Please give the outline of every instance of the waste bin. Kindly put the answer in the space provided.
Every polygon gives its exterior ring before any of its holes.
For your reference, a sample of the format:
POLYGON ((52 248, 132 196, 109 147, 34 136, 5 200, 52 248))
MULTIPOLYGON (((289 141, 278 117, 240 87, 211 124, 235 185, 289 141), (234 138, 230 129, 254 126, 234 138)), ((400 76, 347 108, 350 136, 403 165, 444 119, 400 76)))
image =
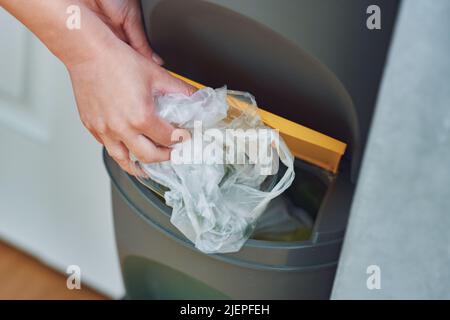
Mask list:
MULTIPOLYGON (((153 48, 164 57, 168 69, 197 81, 216 87, 226 84, 232 89, 248 91, 255 95, 259 104, 269 111, 346 142, 350 148, 341 162, 338 173, 333 175, 299 160, 295 163, 296 179, 284 195, 309 213, 315 224, 307 238, 272 241, 251 238, 237 253, 207 255, 198 251, 170 222, 171 208, 165 205, 164 200, 121 170, 105 152, 104 161, 112 182, 113 211, 116 238, 127 299, 211 299, 217 298, 246 299, 325 299, 330 295, 355 185, 360 158, 373 108, 397 6, 396 1, 387 1, 384 15, 386 32, 374 39, 366 39, 359 33, 361 28, 344 30, 349 40, 345 45, 336 45, 334 32, 322 33, 322 39, 314 40, 294 21, 286 23, 278 17, 291 16, 293 8, 318 14, 323 3, 335 7, 334 1, 276 1, 265 1, 257 0, 251 1, 150 0, 142 2, 145 26, 153 48), (348 66, 349 71, 333 59, 327 60, 333 71, 310 53, 319 47, 339 58, 343 53, 352 54, 352 49, 367 45, 373 60, 361 73, 348 66), (302 38, 307 47, 301 48, 302 38)), ((362 1, 350 1, 348 19, 361 20, 365 11, 359 12, 362 1)), ((340 3, 335 15, 326 14, 332 22, 342 18, 339 11, 344 4, 340 3)), ((322 58, 328 56, 321 51, 322 58)))
POLYGON ((171 208, 166 206, 161 198, 132 177, 123 172, 113 160, 104 153, 105 162, 112 181, 112 192, 116 237, 126 291, 129 298, 189 299, 204 298, 229 298, 254 299, 277 298, 281 299, 296 298, 327 298, 330 292, 346 222, 353 186, 349 178, 349 168, 342 164, 340 174, 334 178, 320 170, 301 162, 296 164, 297 179, 285 194, 298 204, 308 203, 307 193, 299 191, 307 182, 317 190, 317 185, 321 186, 320 208, 313 208, 309 211, 316 222, 310 238, 303 241, 267 241, 250 239, 239 252, 228 254, 220 254, 206 255, 196 249, 170 222, 171 208))

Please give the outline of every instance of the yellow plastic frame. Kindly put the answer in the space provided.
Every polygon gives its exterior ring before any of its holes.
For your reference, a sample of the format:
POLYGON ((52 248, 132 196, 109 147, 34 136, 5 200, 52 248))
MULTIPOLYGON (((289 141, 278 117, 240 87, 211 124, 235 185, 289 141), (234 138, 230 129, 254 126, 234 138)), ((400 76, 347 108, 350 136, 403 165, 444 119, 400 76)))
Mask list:
MULTIPOLYGON (((336 173, 338 169, 341 158, 346 149, 346 144, 336 139, 276 115, 258 107, 258 110, 262 120, 266 125, 274 129, 277 129, 290 149, 294 156, 305 161, 331 172, 336 173)), ((174 73, 169 72, 175 77, 193 86, 199 90, 205 86, 194 81, 174 73)), ((229 96, 229 99, 233 99, 233 104, 245 109, 248 104, 229 96)))

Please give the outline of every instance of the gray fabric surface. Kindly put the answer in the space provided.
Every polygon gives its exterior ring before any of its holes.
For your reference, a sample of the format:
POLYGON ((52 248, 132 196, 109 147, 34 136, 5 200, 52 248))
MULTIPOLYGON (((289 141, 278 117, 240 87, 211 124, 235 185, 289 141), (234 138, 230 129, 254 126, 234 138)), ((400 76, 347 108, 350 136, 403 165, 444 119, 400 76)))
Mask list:
POLYGON ((450 0, 405 0, 401 6, 399 18, 382 84, 372 127, 355 196, 345 241, 332 295, 333 299, 383 299, 450 298, 450 0), (369 290, 365 284, 369 275, 365 272, 369 265, 378 265, 381 270, 381 289, 369 290))

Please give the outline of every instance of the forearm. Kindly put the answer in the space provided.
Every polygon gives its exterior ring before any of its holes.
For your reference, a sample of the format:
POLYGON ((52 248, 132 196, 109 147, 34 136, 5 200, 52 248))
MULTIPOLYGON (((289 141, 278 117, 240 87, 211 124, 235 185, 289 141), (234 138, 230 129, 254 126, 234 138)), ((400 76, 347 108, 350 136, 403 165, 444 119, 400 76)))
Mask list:
POLYGON ((103 50, 105 46, 111 41, 113 34, 111 30, 90 10, 80 0, 0 0, 0 5, 12 14, 37 36, 49 49, 54 54, 67 66, 72 66, 90 59, 103 50), (71 30, 66 26, 66 22, 69 16, 66 11, 70 5, 75 5, 79 6, 81 13, 80 19, 81 23, 81 28, 71 30))

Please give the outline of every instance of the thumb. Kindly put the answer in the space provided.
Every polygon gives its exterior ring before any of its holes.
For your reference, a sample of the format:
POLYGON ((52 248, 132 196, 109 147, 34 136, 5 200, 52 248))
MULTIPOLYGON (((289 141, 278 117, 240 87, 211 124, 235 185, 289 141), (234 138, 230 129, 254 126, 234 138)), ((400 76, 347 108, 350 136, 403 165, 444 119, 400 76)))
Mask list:
POLYGON ((189 96, 193 94, 197 89, 189 84, 179 79, 174 77, 169 73, 166 70, 162 69, 161 75, 157 79, 155 86, 156 91, 161 94, 176 93, 180 93, 189 96))

